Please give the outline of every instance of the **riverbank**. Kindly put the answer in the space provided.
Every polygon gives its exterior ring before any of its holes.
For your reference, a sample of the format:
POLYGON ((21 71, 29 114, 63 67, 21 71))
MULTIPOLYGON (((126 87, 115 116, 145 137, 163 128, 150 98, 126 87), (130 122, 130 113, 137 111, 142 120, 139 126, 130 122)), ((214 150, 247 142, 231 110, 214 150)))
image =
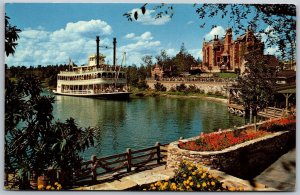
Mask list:
POLYGON ((203 99, 208 101, 217 102, 225 104, 229 103, 227 97, 215 95, 213 94, 192 93, 176 92, 158 92, 153 90, 149 90, 141 91, 133 90, 133 92, 131 96, 130 97, 134 99, 134 98, 149 97, 156 97, 158 96, 172 98, 194 98, 203 99))

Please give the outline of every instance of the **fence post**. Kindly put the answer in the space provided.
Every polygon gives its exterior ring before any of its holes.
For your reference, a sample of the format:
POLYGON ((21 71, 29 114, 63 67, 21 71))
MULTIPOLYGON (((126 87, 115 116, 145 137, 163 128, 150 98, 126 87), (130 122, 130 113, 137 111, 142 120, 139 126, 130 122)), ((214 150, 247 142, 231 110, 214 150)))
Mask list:
POLYGON ((132 158, 131 153, 131 149, 129 148, 127 148, 127 172, 131 172, 131 162, 132 158))
POLYGON ((160 143, 158 142, 157 141, 155 145, 157 148, 157 163, 160 164, 161 157, 160 152, 160 143))
POLYGON ((97 159, 95 155, 92 155, 91 157, 92 165, 91 170, 92 180, 94 183, 97 179, 96 168, 97 170, 97 159))

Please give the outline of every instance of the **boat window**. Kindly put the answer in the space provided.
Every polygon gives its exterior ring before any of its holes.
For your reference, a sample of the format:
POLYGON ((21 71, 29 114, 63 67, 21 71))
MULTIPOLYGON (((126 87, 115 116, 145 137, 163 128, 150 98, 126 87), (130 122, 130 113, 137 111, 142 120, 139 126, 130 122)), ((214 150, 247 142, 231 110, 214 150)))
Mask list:
POLYGON ((98 72, 98 78, 101 78, 102 77, 100 72, 99 74, 98 72))
POLYGON ((112 74, 110 73, 108 73, 108 78, 112 78, 112 74))
POLYGON ((108 73, 103 73, 102 76, 104 78, 106 78, 107 74, 108 73))

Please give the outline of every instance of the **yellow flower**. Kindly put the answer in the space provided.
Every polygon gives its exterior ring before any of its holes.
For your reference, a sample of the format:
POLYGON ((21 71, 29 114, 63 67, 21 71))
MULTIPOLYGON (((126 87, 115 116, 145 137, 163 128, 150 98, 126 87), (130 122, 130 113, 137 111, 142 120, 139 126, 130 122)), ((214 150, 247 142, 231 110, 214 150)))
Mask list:
POLYGON ((209 173, 208 178, 212 178, 212 177, 209 173))
POLYGON ((214 180, 213 182, 212 180, 211 185, 213 185, 214 187, 215 183, 214 180))
POLYGON ((196 175, 196 174, 195 170, 193 173, 192 171, 192 175, 196 175))
POLYGON ((192 180, 192 177, 190 175, 188 179, 191 180, 192 180))
POLYGON ((191 182, 188 180, 187 179, 186 184, 189 184, 191 182))
POLYGON ((153 190, 157 189, 155 188, 157 187, 152 187, 153 190))
POLYGON ((62 189, 61 185, 58 185, 57 188, 57 190, 61 190, 62 189))
POLYGON ((239 189, 240 191, 244 191, 244 190, 243 186, 240 186, 239 189))
POLYGON ((197 187, 198 188, 202 187, 201 186, 198 182, 197 187))
POLYGON ((194 183, 192 182, 190 182, 190 186, 193 186, 194 183))
POLYGON ((44 189, 44 185, 38 185, 38 190, 40 190, 44 189))
POLYGON ((183 177, 186 177, 186 174, 184 174, 183 177))
POLYGON ((55 181, 54 185, 58 185, 60 183, 56 182, 55 181))
POLYGON ((51 186, 49 184, 46 188, 46 190, 50 190, 51 188, 51 186))
POLYGON ((230 191, 235 191, 235 188, 234 187, 230 187, 229 190, 230 191))
POLYGON ((166 176, 165 181, 169 181, 169 178, 167 177, 166 176))
POLYGON ((55 190, 55 188, 53 187, 51 187, 51 190, 55 190))
POLYGON ((207 184, 204 182, 202 183, 202 187, 206 187, 207 184))
POLYGON ((144 191, 148 190, 144 188, 143 191, 144 191))
POLYGON ((191 169, 192 171, 192 167, 188 167, 189 172, 191 169))

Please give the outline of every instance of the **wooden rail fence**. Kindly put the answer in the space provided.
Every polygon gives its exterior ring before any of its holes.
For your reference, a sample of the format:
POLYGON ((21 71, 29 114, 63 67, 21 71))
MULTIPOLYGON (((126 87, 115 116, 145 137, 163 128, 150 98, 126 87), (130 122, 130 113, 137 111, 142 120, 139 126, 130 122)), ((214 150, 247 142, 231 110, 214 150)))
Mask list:
POLYGON ((162 164, 164 159, 167 155, 166 144, 162 145, 157 142, 155 146, 137 150, 131 150, 129 147, 125 153, 117 154, 105 157, 99 157, 99 158, 94 155, 91 156, 91 160, 83 162, 81 171, 79 173, 75 173, 75 181, 79 182, 82 181, 86 181, 90 180, 93 182, 97 181, 97 177, 110 173, 116 173, 121 174, 128 173, 134 170, 137 170, 145 166, 150 163, 162 164))

